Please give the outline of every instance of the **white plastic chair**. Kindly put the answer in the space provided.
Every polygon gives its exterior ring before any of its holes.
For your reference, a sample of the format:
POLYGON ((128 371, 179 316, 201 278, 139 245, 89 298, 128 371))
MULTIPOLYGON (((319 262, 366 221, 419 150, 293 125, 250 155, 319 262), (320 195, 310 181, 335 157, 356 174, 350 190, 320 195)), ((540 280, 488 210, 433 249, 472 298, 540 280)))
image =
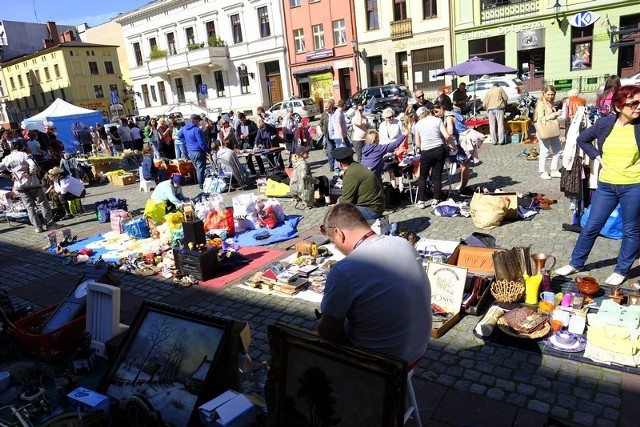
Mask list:
POLYGON ((155 181, 151 181, 145 180, 143 173, 143 168, 141 165, 139 168, 140 187, 140 191, 148 192, 152 190, 156 187, 156 185, 155 181))

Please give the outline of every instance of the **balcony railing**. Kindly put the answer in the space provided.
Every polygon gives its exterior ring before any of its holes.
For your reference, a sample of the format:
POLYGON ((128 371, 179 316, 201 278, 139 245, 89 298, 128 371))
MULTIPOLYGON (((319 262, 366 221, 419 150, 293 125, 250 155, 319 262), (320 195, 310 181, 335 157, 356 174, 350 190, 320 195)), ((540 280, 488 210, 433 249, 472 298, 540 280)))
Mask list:
POLYGON ((532 15, 538 12, 539 8, 539 0, 505 0, 503 1, 484 1, 481 3, 482 7, 481 14, 481 21, 483 24, 492 22, 507 21, 515 17, 523 17, 532 15))
POLYGON ((412 36, 412 18, 407 19, 394 21, 390 22, 391 26, 390 35, 391 39, 410 37, 412 36))

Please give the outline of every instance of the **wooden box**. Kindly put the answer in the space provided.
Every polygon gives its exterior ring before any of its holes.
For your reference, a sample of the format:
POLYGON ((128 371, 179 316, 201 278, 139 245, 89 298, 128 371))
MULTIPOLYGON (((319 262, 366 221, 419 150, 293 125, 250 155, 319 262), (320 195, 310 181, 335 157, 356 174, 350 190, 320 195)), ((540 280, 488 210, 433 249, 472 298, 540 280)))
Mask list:
POLYGON ((123 186, 134 184, 135 184, 137 180, 137 176, 132 174, 123 174, 121 175, 113 175, 111 179, 111 181, 114 185, 123 186))
MULTIPOLYGON (((467 268, 469 275, 495 276, 494 265, 492 255, 497 251, 501 251, 504 249, 480 247, 465 245, 459 245, 448 260, 448 264, 454 265, 467 268)), ((476 316, 480 315, 486 310, 493 300, 489 287, 486 287, 481 295, 478 296, 478 300, 472 305, 464 310, 465 313, 476 316)))
MULTIPOLYGON (((460 312, 467 274, 467 269, 447 264, 432 262, 427 263, 426 270, 431 289, 431 302, 450 313, 453 313, 453 316, 441 324, 434 322, 431 334, 432 338, 437 338, 441 336, 458 323, 460 319, 460 312)), ((434 315, 434 319, 438 318, 434 315)))

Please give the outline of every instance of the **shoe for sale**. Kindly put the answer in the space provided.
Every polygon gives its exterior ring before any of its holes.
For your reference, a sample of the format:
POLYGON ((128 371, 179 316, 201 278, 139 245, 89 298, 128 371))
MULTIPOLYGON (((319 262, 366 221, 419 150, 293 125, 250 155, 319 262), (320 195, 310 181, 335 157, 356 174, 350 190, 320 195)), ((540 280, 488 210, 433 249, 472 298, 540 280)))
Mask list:
POLYGON ((418 201, 417 203, 416 201, 415 207, 420 209, 424 209, 426 206, 424 202, 422 201, 418 201))
POLYGON ((618 286, 622 284, 626 279, 626 277, 620 274, 614 272, 605 280, 605 284, 612 286, 618 286))
POLYGON ((550 176, 553 178, 561 178, 562 176, 560 172, 558 171, 551 171, 550 176))
POLYGON ((567 276, 576 273, 580 271, 574 267, 570 265, 566 265, 555 270, 555 274, 558 275, 563 276, 567 276))
POLYGON ((551 178, 551 177, 547 172, 543 172, 542 174, 541 172, 540 178, 546 180, 550 180, 551 178))

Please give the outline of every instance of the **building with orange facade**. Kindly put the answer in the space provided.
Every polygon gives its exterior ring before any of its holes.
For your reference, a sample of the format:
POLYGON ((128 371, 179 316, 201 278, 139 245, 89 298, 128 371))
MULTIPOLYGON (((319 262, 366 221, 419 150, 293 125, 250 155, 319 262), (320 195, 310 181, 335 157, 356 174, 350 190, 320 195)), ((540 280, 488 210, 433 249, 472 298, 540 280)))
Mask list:
POLYGON ((301 97, 310 97, 319 104, 326 98, 345 99, 360 88, 355 35, 356 34, 353 1, 309 0, 282 0, 287 44, 287 51, 292 88, 292 93, 301 97))

